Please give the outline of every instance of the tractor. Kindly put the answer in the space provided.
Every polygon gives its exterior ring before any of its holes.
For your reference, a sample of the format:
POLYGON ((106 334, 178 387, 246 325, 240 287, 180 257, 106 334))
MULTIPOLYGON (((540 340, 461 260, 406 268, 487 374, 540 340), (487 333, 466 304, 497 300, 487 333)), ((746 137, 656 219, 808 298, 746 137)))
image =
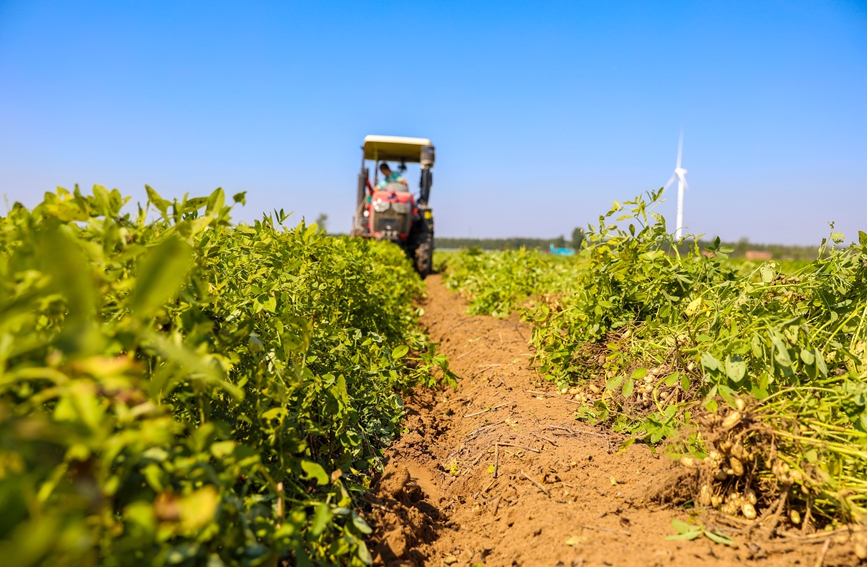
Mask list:
POLYGON ((390 240, 401 247, 413 263, 417 271, 423 279, 432 272, 434 225, 432 210, 428 204, 432 180, 432 169, 435 159, 435 150, 430 140, 421 138, 370 135, 365 137, 362 152, 361 170, 358 176, 356 213, 353 219, 352 236, 390 240), (418 197, 414 196, 405 183, 391 182, 379 188, 380 163, 395 162, 401 175, 405 172, 407 163, 419 163, 421 171, 418 197), (367 161, 374 162, 374 179, 371 183, 367 161))

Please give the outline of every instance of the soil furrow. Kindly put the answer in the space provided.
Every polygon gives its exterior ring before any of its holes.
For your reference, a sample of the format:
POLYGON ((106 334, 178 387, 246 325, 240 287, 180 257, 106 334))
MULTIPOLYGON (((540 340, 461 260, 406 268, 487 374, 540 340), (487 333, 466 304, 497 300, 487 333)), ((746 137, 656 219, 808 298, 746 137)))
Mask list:
MULTIPOLYGON (((408 399, 406 431, 386 453, 386 471, 375 481, 370 497, 376 562, 387 565, 541 565, 560 566, 627 565, 731 565, 747 563, 766 565, 814 565, 822 552, 824 541, 787 543, 759 538, 759 529, 718 516, 702 518, 708 529, 715 528, 736 539, 735 546, 718 545, 703 537, 692 541, 669 541, 672 519, 688 520, 690 509, 665 503, 677 500, 680 470, 671 460, 638 443, 621 450, 623 436, 574 420, 576 405, 570 396, 558 393, 529 366, 533 351, 526 345, 531 331, 515 318, 507 320, 465 315, 465 302, 442 286, 439 276, 428 277, 428 293, 422 320, 433 340, 439 342, 461 380, 457 391, 420 391, 408 399)), ((852 565, 854 558, 847 546, 831 544, 824 557, 823 565, 852 565)))

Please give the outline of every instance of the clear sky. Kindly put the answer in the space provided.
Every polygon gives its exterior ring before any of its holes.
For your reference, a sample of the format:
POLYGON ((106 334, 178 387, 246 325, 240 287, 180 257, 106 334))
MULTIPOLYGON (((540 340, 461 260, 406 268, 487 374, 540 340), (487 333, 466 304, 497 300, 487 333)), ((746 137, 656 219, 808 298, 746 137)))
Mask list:
MULTIPOLYGON (((0 193, 31 206, 56 186, 103 184, 143 200, 145 182, 167 197, 204 194, 216 187, 248 192, 248 205, 234 216, 248 221, 275 207, 295 211, 296 219, 328 213, 332 231, 349 230, 362 139, 367 133, 430 137, 438 149, 432 200, 440 236, 557 236, 594 220, 616 200, 664 185, 674 168, 679 130, 685 128, 684 166, 689 170, 685 220, 689 231, 752 241, 813 244, 827 234, 831 219, 850 239, 867 227, 867 8, 865 1, 585 2, 183 2, 0 0, 0 193)), ((675 194, 672 190, 662 210, 673 229, 675 194)))

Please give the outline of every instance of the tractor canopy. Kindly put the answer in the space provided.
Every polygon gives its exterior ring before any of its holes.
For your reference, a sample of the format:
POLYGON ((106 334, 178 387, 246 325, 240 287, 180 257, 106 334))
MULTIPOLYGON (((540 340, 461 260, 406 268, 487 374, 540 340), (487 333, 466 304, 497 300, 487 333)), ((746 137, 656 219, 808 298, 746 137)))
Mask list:
POLYGON ((363 150, 365 160, 388 161, 407 163, 413 163, 432 162, 423 165, 433 165, 433 145, 429 139, 408 137, 373 135, 367 135, 364 140, 363 150))

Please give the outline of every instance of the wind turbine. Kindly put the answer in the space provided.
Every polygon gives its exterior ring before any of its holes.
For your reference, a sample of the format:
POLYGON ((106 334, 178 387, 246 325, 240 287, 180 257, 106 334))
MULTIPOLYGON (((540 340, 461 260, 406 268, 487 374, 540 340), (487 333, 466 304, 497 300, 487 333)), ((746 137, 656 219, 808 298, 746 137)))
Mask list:
POLYGON ((681 167, 682 157, 683 135, 683 130, 681 130, 678 151, 676 167, 672 176, 664 187, 666 190, 677 178, 678 184, 678 196, 677 209, 675 239, 679 239, 682 237, 683 225, 683 210, 684 188, 689 188, 685 178, 687 170, 681 167))

